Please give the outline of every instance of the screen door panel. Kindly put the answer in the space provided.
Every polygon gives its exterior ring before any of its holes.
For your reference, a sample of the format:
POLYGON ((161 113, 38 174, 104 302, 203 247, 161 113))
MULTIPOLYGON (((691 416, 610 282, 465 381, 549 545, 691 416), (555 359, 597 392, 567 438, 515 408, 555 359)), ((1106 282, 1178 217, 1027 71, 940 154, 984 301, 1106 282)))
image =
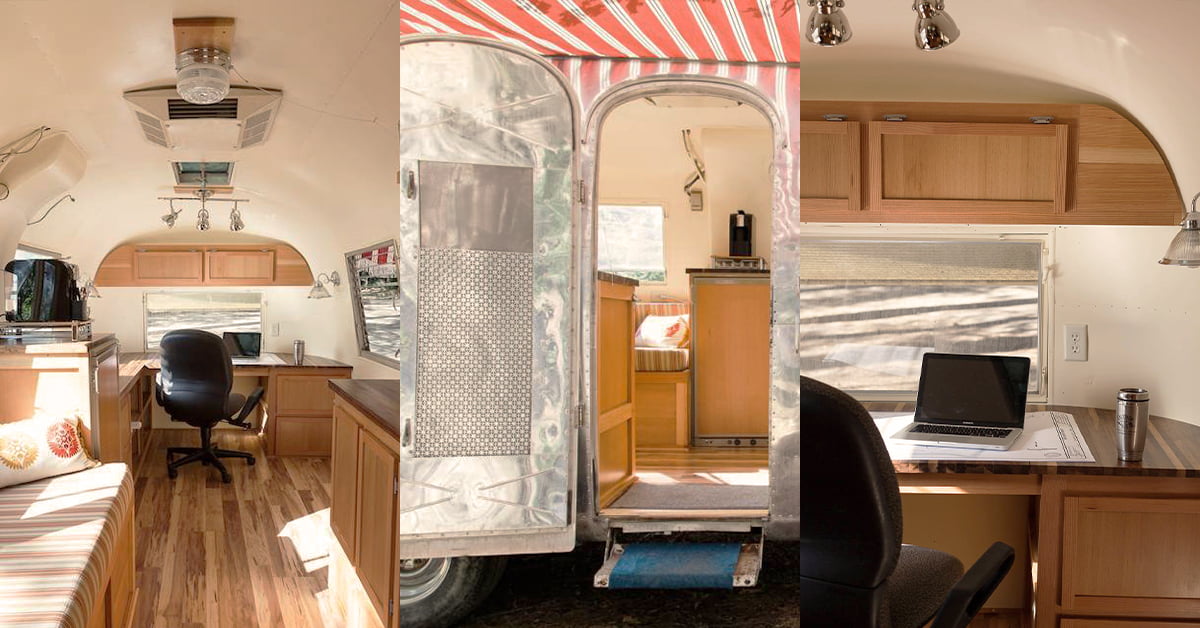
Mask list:
POLYGON ((400 170, 400 310, 404 316, 406 342, 400 356, 401 401, 400 527, 403 556, 560 551, 574 545, 571 490, 574 485, 573 364, 573 158, 575 111, 561 76, 536 59, 495 47, 457 41, 401 45, 400 170))

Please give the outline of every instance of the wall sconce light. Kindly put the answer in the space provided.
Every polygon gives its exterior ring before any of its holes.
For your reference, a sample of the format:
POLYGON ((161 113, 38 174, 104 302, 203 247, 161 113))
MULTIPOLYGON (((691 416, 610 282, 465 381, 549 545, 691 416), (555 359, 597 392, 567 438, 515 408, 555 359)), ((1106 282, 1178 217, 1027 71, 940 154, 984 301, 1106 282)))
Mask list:
POLYGON ((1200 196, 1200 192, 1192 199, 1191 208, 1180 223, 1181 229, 1174 237, 1170 244, 1166 253, 1159 263, 1166 265, 1174 265, 1195 268, 1200 268, 1200 213, 1196 209, 1196 203, 1200 196))
POLYGON ((91 298, 102 298, 102 296, 96 287, 93 279, 88 279, 83 288, 83 291, 86 297, 91 298))
POLYGON ((332 297, 331 295, 322 283, 327 283, 334 286, 340 286, 341 282, 340 277, 336 270, 328 274, 322 273, 317 276, 308 296, 309 299, 320 299, 332 297))

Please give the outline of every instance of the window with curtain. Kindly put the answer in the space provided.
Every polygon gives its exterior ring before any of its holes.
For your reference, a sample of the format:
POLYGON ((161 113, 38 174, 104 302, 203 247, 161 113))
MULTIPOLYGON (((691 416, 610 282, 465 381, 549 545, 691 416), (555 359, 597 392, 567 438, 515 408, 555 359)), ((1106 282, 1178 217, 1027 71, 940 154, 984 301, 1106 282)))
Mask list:
POLYGON ((262 293, 238 291, 172 291, 168 292, 147 292, 144 296, 144 329, 145 347, 147 351, 157 351, 163 334, 176 329, 201 329, 220 336, 224 332, 262 332, 262 293))
POLYGON ((663 205, 621 205, 601 204, 598 208, 597 258, 599 270, 638 280, 644 283, 664 283, 666 279, 664 240, 665 211, 663 205))
POLYGON ((806 375, 852 393, 870 393, 903 398, 915 395, 924 352, 1017 355, 1031 358, 1030 395, 1042 393, 1044 272, 1043 265, 1044 240, 886 240, 805 238, 800 246, 800 341, 801 369, 806 375))

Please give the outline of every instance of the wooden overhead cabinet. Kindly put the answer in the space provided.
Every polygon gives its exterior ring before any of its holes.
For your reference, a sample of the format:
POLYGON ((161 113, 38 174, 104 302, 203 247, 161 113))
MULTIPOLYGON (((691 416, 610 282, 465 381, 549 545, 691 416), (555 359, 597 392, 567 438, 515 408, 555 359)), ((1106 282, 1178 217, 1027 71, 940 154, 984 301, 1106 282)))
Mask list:
POLYGON ((204 255, 201 249, 171 249, 137 248, 132 253, 133 280, 139 284, 149 284, 161 286, 174 286, 201 285, 204 280, 204 255))
POLYGON ((275 251, 271 249, 249 250, 233 250, 211 249, 205 255, 207 266, 206 273, 207 283, 222 285, 271 285, 275 278, 275 251))
POLYGON ((800 199, 802 212, 807 210, 855 212, 861 210, 861 148, 860 123, 847 121, 801 121, 800 126, 800 199))
POLYGON ((967 212, 975 216, 988 216, 1003 222, 1044 222, 1047 216, 1065 213, 1068 163, 1068 128, 1065 124, 946 123, 906 122, 870 122, 868 128, 868 164, 870 205, 884 214, 899 214, 936 223, 947 213, 967 212))
POLYGON ((107 254, 94 275, 96 285, 102 287, 239 286, 312 286, 313 277, 307 262, 292 246, 281 243, 241 244, 170 244, 134 243, 117 246, 107 254))

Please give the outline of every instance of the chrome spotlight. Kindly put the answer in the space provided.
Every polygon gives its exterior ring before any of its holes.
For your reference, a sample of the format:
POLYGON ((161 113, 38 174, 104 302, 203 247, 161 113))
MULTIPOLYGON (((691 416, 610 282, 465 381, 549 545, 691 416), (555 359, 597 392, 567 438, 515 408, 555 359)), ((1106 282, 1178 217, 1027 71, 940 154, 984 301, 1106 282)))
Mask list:
POLYGON ((169 213, 161 217, 161 219, 169 228, 173 228, 175 226, 178 216, 182 211, 174 208, 173 201, 169 201, 169 213))
POLYGON ((235 232, 243 230, 246 227, 237 206, 236 201, 230 215, 230 230, 235 232))
POLYGON ((915 28, 915 38, 916 44, 919 49, 931 51, 940 49, 951 44, 958 39, 960 33, 959 29, 953 20, 945 10, 944 0, 914 0, 913 9, 919 16, 915 28))
POLYGON ((203 208, 198 211, 197 229, 200 231, 206 231, 211 228, 209 212, 203 208))
POLYGON ((853 34, 847 18, 842 10, 844 6, 844 0, 808 0, 808 5, 814 7, 809 17, 805 34, 807 41, 820 46, 828 47, 835 46, 850 40, 853 34))

